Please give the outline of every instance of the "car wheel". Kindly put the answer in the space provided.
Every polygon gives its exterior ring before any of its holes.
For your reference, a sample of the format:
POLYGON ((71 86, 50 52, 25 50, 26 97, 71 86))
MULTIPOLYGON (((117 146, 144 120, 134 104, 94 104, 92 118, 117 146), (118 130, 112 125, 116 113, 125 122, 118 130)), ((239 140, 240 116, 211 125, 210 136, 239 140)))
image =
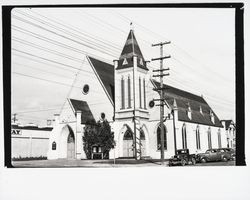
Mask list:
POLYGON ((181 165, 184 166, 186 165, 186 160, 184 159, 181 160, 181 165))
POLYGON ((204 158, 202 158, 201 161, 202 163, 206 163, 208 161, 204 158))
POLYGON ((197 164, 196 163, 196 162, 195 158, 191 158, 193 159, 191 160, 193 165, 197 164))
POLYGON ((227 158, 225 156, 224 158, 223 156, 222 161, 227 162, 227 158))

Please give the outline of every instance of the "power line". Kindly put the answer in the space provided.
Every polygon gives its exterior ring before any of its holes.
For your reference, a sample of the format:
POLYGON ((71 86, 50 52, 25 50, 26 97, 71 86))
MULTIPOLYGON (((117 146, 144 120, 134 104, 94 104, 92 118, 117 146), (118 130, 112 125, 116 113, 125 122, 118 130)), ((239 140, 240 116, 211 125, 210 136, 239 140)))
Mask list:
POLYGON ((57 19, 56 21, 55 18, 52 19, 45 16, 41 14, 34 11, 35 10, 30 10, 30 12, 36 13, 38 15, 50 21, 54 21, 53 22, 65 27, 69 28, 70 30, 74 30, 76 32, 82 35, 84 35, 94 40, 102 43, 106 45, 108 45, 108 47, 112 47, 117 50, 118 49, 119 51, 120 46, 116 44, 111 42, 112 41, 105 42, 104 39, 99 37, 99 40, 96 35, 95 37, 94 37, 89 34, 85 33, 87 32, 82 30, 84 29, 79 29, 79 27, 77 27, 77 28, 73 26, 68 24, 66 26, 66 23, 61 21, 62 20, 57 19))
POLYGON ((80 59, 70 56, 67 55, 62 53, 55 50, 53 50, 43 47, 39 45, 33 44, 35 43, 28 42, 19 38, 13 37, 13 39, 12 40, 26 45, 29 46, 34 47, 32 48, 40 49, 40 50, 54 54, 58 56, 60 56, 64 58, 68 58, 67 59, 82 63, 82 61, 84 60, 80 59))
MULTIPOLYGON (((49 59, 39 56, 23 51, 13 48, 12 49, 12 50, 28 55, 34 57, 44 60, 46 60, 46 61, 61 65, 63 66, 77 70, 79 70, 79 68, 66 64, 56 61, 49 59)), ((81 71, 88 73, 93 74, 92 72, 85 70, 81 69, 81 71)))
POLYGON ((32 66, 25 65, 15 62, 13 62, 13 64, 24 67, 31 68, 35 70, 50 74, 53 74, 57 76, 69 78, 72 78, 72 76, 60 75, 62 74, 55 73, 47 70, 41 69, 37 69, 36 67, 32 66))
POLYGON ((13 16, 13 18, 26 23, 34 26, 44 30, 48 32, 52 33, 65 39, 69 40, 73 42, 87 47, 94 50, 99 51, 102 53, 112 56, 114 55, 107 52, 109 51, 105 51, 99 50, 91 46, 76 40, 71 38, 58 33, 54 31, 48 29, 36 24, 29 21, 13 15, 12 18, 13 16))
MULTIPOLYGON (((151 34, 155 34, 154 35, 159 37, 160 39, 169 40, 165 38, 167 37, 160 35, 160 34, 153 31, 144 26, 139 24, 139 23, 132 21, 140 27, 145 30, 151 34)), ((173 42, 173 44, 175 47, 183 52, 191 58, 196 61, 198 60, 196 59, 188 53, 188 52, 181 48, 173 42)), ((130 19, 129 18, 125 16, 120 13, 116 12, 117 11, 112 10, 112 12, 120 17, 120 18, 125 19, 125 21, 131 22, 130 21, 132 20, 130 19)), ((221 77, 221 75, 213 71, 212 70, 213 74, 215 74, 221 77)), ((208 68, 207 66, 206 68, 210 70, 209 66, 208 68)), ((224 77, 223 79, 219 79, 221 80, 225 80, 224 77)), ((199 62, 200 64, 205 65, 203 64, 199 62)), ((174 58, 174 56, 171 57, 174 58)), ((179 60, 177 59, 176 59, 177 61, 179 60)))
POLYGON ((26 30, 20 27, 13 25, 11 26, 15 28, 12 28, 12 29, 25 34, 40 40, 53 44, 57 46, 62 47, 66 49, 71 50, 78 53, 82 53, 86 55, 89 55, 95 58, 97 58, 106 62, 109 63, 110 61, 106 59, 90 53, 86 51, 81 50, 73 47, 51 39, 35 33, 28 30, 26 30))
MULTIPOLYGON (((84 33, 80 32, 72 27, 69 28, 69 27, 64 24, 54 21, 56 20, 50 19, 49 18, 49 22, 38 18, 26 13, 21 13, 23 12, 18 11, 18 13, 24 16, 29 17, 29 18, 39 22, 54 29, 58 30, 64 33, 75 37, 85 42, 93 44, 96 46, 101 46, 103 48, 108 48, 110 52, 111 51, 115 51, 114 50, 110 48, 110 44, 109 46, 104 46, 103 44, 99 44, 93 41, 89 42, 90 40, 78 35, 66 30, 66 29, 61 28, 52 24, 51 21, 53 21, 55 23, 60 25, 61 26, 68 28, 72 31, 73 30, 81 35, 84 33)), ((44 18, 48 19, 48 18, 40 14, 38 14, 44 18)), ((32 11, 31 11, 31 12, 35 13, 32 11)), ((101 43, 103 43, 102 41, 101 43)), ((95 40, 96 42, 96 39, 95 40)))
MULTIPOLYGON (((45 59, 47 61, 53 62, 59 64, 72 68, 79 70, 79 68, 76 68, 62 63, 56 62, 58 61, 54 61, 44 58, 42 58, 38 56, 36 56, 32 54, 25 52, 14 49, 12 49, 18 51, 19 52, 26 53, 24 54, 31 55, 37 57, 41 59, 45 59)), ((80 70, 88 73, 90 73, 92 76, 93 73, 89 71, 84 70, 80 70)), ((206 96, 210 96, 212 95, 208 95, 206 96)))
MULTIPOLYGON (((38 77, 37 77, 30 75, 25 74, 17 72, 15 72, 15 71, 11 73, 16 74, 18 75, 27 77, 32 78, 39 80, 45 81, 48 82, 57 84, 69 87, 72 87, 72 85, 63 83, 61 82, 59 82, 51 80, 38 77)), ((75 88, 82 89, 82 87, 74 86, 73 87, 75 88)), ((101 93, 92 89, 91 91, 98 93, 101 93)))

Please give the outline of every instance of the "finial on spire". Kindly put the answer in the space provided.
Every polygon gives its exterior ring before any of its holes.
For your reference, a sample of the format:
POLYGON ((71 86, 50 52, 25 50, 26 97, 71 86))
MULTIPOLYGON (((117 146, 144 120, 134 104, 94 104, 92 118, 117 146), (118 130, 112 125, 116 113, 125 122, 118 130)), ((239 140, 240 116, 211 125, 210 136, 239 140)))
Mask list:
POLYGON ((133 22, 130 22, 130 30, 134 31, 133 22))

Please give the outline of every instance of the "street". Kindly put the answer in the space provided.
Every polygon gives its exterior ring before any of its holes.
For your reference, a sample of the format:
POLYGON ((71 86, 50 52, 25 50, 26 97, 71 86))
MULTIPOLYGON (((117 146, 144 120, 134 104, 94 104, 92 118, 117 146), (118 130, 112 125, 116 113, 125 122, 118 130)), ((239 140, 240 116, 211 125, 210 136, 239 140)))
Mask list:
MULTIPOLYGON (((12 161, 13 167, 22 168, 50 168, 71 167, 83 167, 92 168, 90 167, 97 168, 118 167, 160 167, 164 166, 168 167, 168 161, 166 160, 164 164, 165 165, 162 165, 160 160, 156 159, 144 160, 124 159, 116 159, 114 164, 114 160, 86 160, 63 159, 59 159, 55 160, 40 160, 18 161, 12 161)), ((230 161, 226 162, 214 162, 202 163, 198 163, 195 165, 186 165, 185 167, 209 166, 235 166, 235 161, 230 161)), ((178 166, 181 167, 183 166, 178 166)))

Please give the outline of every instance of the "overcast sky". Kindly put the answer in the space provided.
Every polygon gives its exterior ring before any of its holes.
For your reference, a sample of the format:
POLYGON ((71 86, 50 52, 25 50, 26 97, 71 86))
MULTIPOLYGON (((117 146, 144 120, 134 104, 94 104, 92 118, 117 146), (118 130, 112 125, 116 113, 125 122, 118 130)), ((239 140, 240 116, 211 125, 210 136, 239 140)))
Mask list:
MULTIPOLYGON (((73 83, 77 69, 81 67, 84 69, 84 57, 85 53, 96 57, 112 64, 112 60, 118 59, 130 29, 130 22, 132 21, 136 37, 145 59, 150 60, 155 57, 159 57, 159 49, 150 45, 154 43, 170 40, 171 44, 164 46, 164 54, 172 57, 163 63, 165 67, 170 67, 170 76, 164 78, 165 83, 204 97, 220 119, 235 119, 235 50, 234 9, 200 9, 178 8, 128 8, 124 9, 92 8, 34 8, 30 9, 16 8, 12 11, 12 114, 16 113, 20 122, 26 123, 31 122, 43 125, 46 119, 53 119, 53 114, 59 112, 70 90, 69 85, 73 83)), ((159 63, 150 62, 150 70, 159 67, 159 63)), ((81 75, 82 79, 89 77, 89 73, 85 72, 81 75)))

